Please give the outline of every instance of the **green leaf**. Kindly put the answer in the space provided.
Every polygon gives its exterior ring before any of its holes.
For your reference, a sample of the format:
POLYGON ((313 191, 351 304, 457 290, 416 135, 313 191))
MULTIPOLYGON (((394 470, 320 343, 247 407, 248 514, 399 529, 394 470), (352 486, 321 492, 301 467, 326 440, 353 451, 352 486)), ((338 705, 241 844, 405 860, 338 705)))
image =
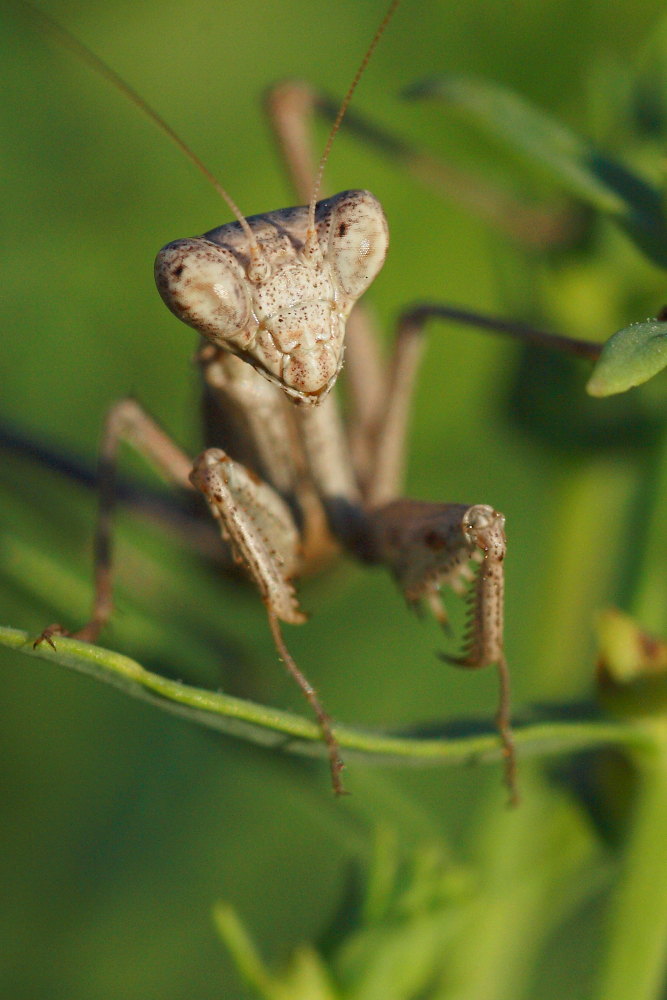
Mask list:
POLYGON ((599 359, 587 384, 587 390, 590 395, 600 397, 621 393, 645 382, 667 366, 667 322, 655 319, 633 324, 615 333, 604 345, 599 359))
POLYGON ((316 951, 309 945, 302 945, 293 952, 287 966, 280 970, 273 971, 264 962, 255 944, 234 908, 225 902, 219 902, 213 908, 213 918, 219 934, 243 979, 265 1000, 339 1000, 339 995, 330 979, 327 968, 316 951))
POLYGON ((483 131, 546 170, 571 193, 617 221, 639 248, 657 265, 667 268, 667 224, 660 192, 642 178, 598 149, 588 140, 578 135, 516 94, 486 81, 453 76, 435 78, 414 84, 404 94, 410 98, 434 97, 460 110, 483 131))

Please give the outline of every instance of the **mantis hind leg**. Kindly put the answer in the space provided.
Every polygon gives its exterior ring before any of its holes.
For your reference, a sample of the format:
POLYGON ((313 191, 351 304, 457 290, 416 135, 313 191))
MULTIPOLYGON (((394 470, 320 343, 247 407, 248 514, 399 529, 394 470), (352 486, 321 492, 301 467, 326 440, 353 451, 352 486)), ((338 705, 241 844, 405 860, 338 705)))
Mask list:
POLYGON ((98 468, 99 506, 94 545, 94 593, 91 617, 81 628, 72 631, 57 623, 48 626, 35 641, 35 646, 45 641, 52 645, 54 636, 63 635, 94 643, 111 616, 113 609, 113 516, 117 500, 116 479, 119 445, 126 442, 148 460, 169 481, 178 487, 192 490, 189 478, 191 460, 141 407, 134 399, 126 398, 115 403, 108 412, 103 429, 98 468))

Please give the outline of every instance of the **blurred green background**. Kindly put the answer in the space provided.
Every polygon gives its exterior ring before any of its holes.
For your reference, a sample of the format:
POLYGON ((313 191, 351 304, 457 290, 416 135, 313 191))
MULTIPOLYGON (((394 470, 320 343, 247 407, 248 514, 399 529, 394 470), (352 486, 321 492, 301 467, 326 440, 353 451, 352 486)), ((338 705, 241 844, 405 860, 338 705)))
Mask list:
MULTIPOLYGON (((613 834, 603 835, 571 788, 536 767, 523 767, 525 807, 508 817, 498 768, 386 770, 349 766, 347 799, 332 801, 325 764, 272 754, 197 729, 46 664, 2 652, 1 994, 10 998, 250 998, 214 931, 210 907, 220 898, 237 908, 271 962, 283 962, 294 947, 352 921, 355 878, 369 862, 376 824, 393 831, 402 852, 433 842, 487 902, 461 934, 454 985, 442 998, 588 998, 604 951, 606 906, 619 872, 613 834), (465 960, 496 971, 487 982, 466 972, 465 960), (528 907, 525 893, 538 871, 544 882, 528 907)), ((93 462, 103 414, 114 399, 131 392, 193 453, 198 449, 194 335, 167 314, 153 287, 152 261, 161 244, 226 222, 229 214, 187 162, 112 89, 45 36, 37 20, 9 2, 1 10, 3 270, 0 420, 93 462)), ((588 698, 593 684, 595 610, 615 601, 631 609, 643 500, 641 472, 659 433, 657 388, 602 403, 583 398, 587 367, 552 362, 489 335, 432 326, 415 404, 407 493, 423 499, 491 503, 508 516, 507 643, 516 707, 588 698)), ((569 211, 560 192, 436 106, 402 101, 398 92, 420 77, 450 72, 483 76, 509 87, 657 175, 661 145, 649 124, 630 150, 629 81, 646 56, 664 6, 656 0, 580 4, 564 0, 470 0, 466 5, 405 0, 359 88, 354 107, 405 139, 540 206, 569 211)), ((204 0, 89 3, 45 0, 42 7, 101 55, 159 110, 218 176, 248 215, 293 203, 260 108, 262 92, 275 79, 295 76, 342 96, 382 14, 385 2, 204 0)), ((413 301, 444 301, 524 320, 595 341, 660 309, 665 281, 612 227, 571 209, 579 235, 565 247, 528 248, 462 204, 419 183, 390 158, 342 131, 326 170, 327 191, 368 186, 384 203, 392 239, 387 265, 368 296, 388 341, 399 309, 413 301)), ((452 642, 407 612, 387 576, 346 563, 300 588, 311 622, 288 632, 289 646, 336 720, 380 729, 470 715, 490 720, 495 710, 496 677, 449 670, 434 654, 452 642)), ((281 673, 257 595, 222 579, 159 529, 123 512, 118 547, 118 611, 102 642, 170 675, 302 712, 301 695, 281 673)), ((94 497, 49 471, 8 454, 0 472, 3 559, 0 592, 2 622, 35 633, 54 618, 80 624, 88 612, 94 497)), ((665 632, 665 580, 644 593, 645 627, 665 632)), ((125 468, 153 483, 140 464, 128 459, 125 468)))

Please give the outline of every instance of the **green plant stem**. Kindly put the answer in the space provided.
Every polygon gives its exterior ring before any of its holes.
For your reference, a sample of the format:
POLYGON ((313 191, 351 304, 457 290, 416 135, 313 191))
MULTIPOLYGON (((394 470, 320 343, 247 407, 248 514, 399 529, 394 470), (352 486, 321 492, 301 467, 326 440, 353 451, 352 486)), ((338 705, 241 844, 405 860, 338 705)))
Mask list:
POLYGON ((597 609, 620 544, 610 527, 619 521, 618 511, 626 509, 633 485, 633 470, 623 463, 603 458, 584 461, 571 467, 566 476, 553 490, 552 546, 547 551, 542 587, 549 595, 549 602, 541 601, 541 620, 535 634, 542 636, 537 658, 543 678, 541 689, 543 697, 555 696, 565 688, 573 689, 580 684, 582 655, 588 657, 592 640, 591 611, 597 609), (596 558, 591 561, 590 552, 596 553, 596 558))
MULTIPOLYGON (((663 995, 667 957, 667 854, 665 844, 667 825, 667 722, 662 715, 642 722, 653 738, 654 751, 633 755, 637 770, 637 779, 630 824, 616 889, 611 901, 608 922, 606 960, 601 970, 597 996, 602 1000, 655 1000, 663 995)), ((638 555, 631 581, 633 585, 629 600, 631 611, 644 628, 660 633, 664 631, 666 594, 664 566, 665 552, 664 499, 667 494, 667 435, 664 435, 653 457, 643 508, 643 522, 638 555)))
POLYGON ((634 585, 628 609, 644 628, 659 635, 665 631, 667 600, 667 577, 665 573, 665 560, 667 556, 667 535, 664 506, 667 495, 667 433, 664 433, 654 455, 649 469, 646 496, 643 500, 640 545, 633 581, 634 585))
MULTIPOLYGON (((295 714, 175 681, 147 670, 126 656, 72 639, 58 638, 56 651, 44 643, 33 649, 31 636, 22 631, 0 626, 0 644, 16 651, 70 668, 121 689, 125 693, 198 724, 259 744, 301 754, 323 756, 326 751, 317 723, 295 714)), ((469 733, 455 737, 445 734, 428 738, 418 735, 392 735, 336 725, 333 730, 348 759, 361 758, 371 763, 410 764, 414 765, 480 762, 499 762, 503 754, 498 734, 492 731, 480 734, 475 725, 469 733)), ((645 728, 630 723, 584 718, 579 720, 540 722, 517 729, 514 740, 521 756, 566 753, 607 745, 625 746, 631 749, 651 748, 652 740, 645 728)))
POLYGON ((606 945, 606 961, 602 968, 597 991, 593 995, 593 1000, 658 1000, 663 994, 667 956, 667 857, 665 840, 667 827, 667 732, 662 722, 653 753, 643 755, 638 759, 639 773, 632 819, 616 890, 612 899, 606 945))

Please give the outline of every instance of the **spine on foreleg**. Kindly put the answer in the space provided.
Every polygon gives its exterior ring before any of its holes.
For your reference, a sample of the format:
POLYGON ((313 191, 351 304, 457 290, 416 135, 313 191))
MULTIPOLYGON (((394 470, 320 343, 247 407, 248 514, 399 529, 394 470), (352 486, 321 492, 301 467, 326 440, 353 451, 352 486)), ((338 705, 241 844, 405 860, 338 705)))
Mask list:
POLYGON ((503 655, 504 558, 506 546, 503 516, 487 505, 435 504, 399 499, 368 513, 370 561, 383 563, 391 569, 408 602, 414 604, 425 599, 443 625, 447 619, 440 595, 441 588, 447 585, 460 594, 469 588, 470 614, 464 650, 460 657, 447 659, 459 665, 476 668, 499 662, 503 655))
POLYGON ((492 551, 484 551, 483 559, 476 575, 469 599, 470 613, 464 638, 464 650, 459 658, 454 658, 450 661, 461 666, 472 668, 480 668, 499 662, 503 655, 504 605, 504 577, 502 560, 504 556, 504 534, 502 540, 494 538, 491 544, 492 551))

